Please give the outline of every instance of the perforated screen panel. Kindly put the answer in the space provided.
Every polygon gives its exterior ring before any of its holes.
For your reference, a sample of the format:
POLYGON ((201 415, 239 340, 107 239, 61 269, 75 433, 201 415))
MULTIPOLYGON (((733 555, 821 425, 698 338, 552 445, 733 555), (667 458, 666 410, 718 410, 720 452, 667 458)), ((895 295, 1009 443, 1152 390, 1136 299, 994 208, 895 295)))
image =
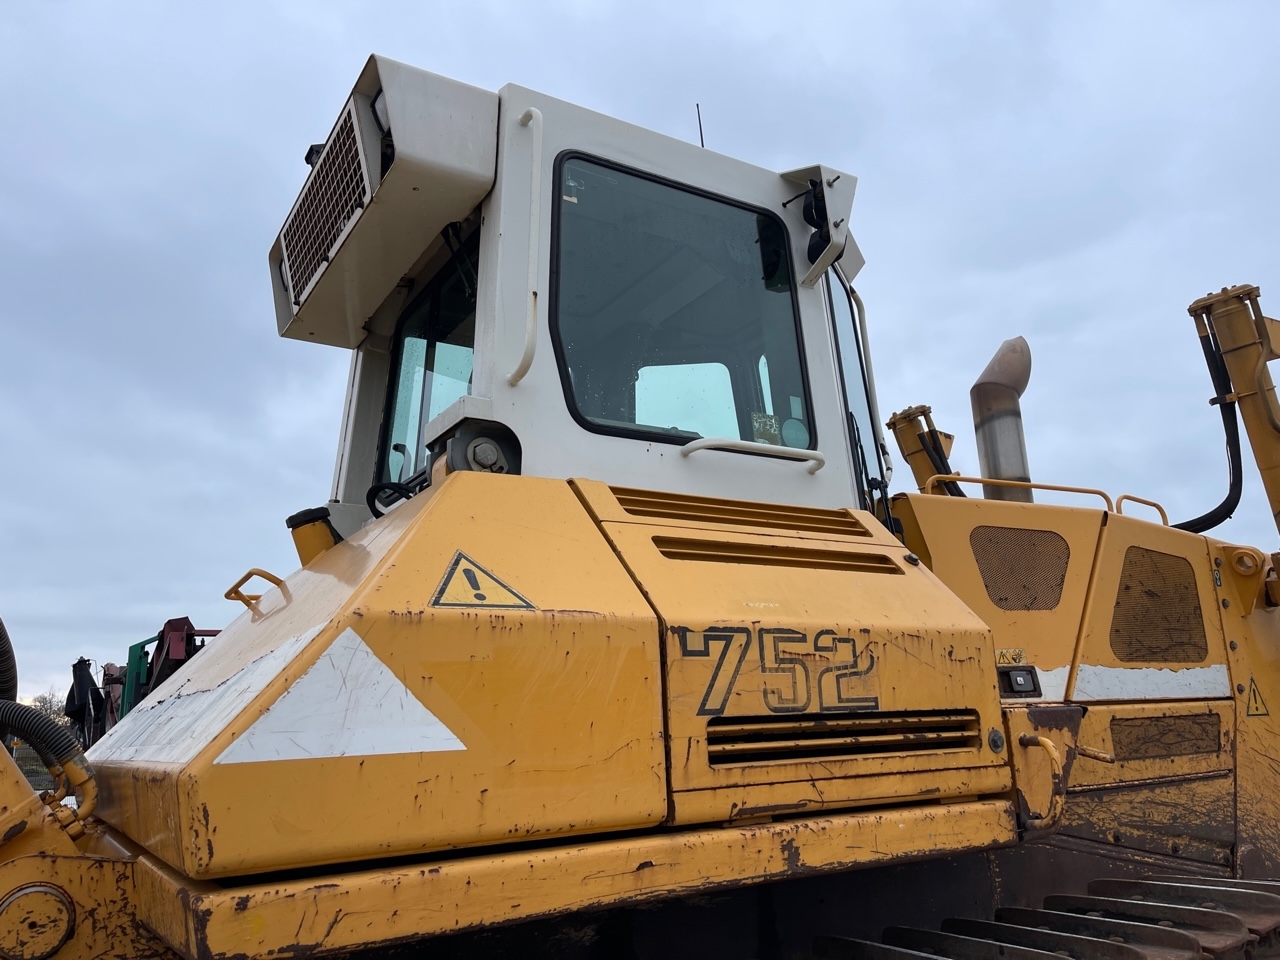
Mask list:
POLYGON ((352 218, 367 204, 369 190, 358 142, 354 115, 350 106, 342 117, 283 230, 283 247, 287 280, 295 306, 304 298, 309 288, 331 256, 338 241, 352 218))
POLYGON ((1110 644, 1117 659, 1127 662, 1160 662, 1195 663, 1204 661, 1209 653, 1194 571, 1191 564, 1186 558, 1131 545, 1126 552, 1110 632, 1110 644))
POLYGON ((970 532, 970 545, 991 602, 1001 609, 1011 611, 1053 610, 1060 602, 1070 556, 1070 549, 1065 539, 1055 531, 999 526, 977 526, 970 532))

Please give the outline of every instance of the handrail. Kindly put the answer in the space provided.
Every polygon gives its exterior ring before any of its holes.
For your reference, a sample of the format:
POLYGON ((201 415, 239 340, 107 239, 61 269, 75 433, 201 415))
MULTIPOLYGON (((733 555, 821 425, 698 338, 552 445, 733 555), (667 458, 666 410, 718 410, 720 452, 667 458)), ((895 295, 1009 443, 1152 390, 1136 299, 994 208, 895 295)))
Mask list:
POLYGON ((746 441, 734 438, 721 438, 711 437, 697 439, 684 444, 680 449, 681 456, 685 458, 700 450, 711 449, 731 450, 761 454, 778 458, 805 461, 810 461, 806 471, 813 475, 826 464, 825 455, 816 450, 809 450, 758 442, 746 441))
POLYGON ((530 294, 523 349, 519 362, 507 379, 509 385, 514 386, 522 380, 530 368, 534 357, 537 337, 538 269, 538 243, 540 227, 542 183, 542 114, 537 108, 529 107, 523 112, 518 121, 521 126, 531 126, 533 135, 531 177, 528 283, 530 294))
POLYGON ((1168 516, 1164 508, 1157 502, 1130 494, 1122 494, 1115 500, 1115 512, 1123 516, 1123 511, 1121 507, 1123 502, 1130 501, 1135 502, 1149 506, 1155 509, 1160 516, 1163 525, 1169 526, 1168 516))
POLYGON ((236 581, 224 594, 225 599, 240 602, 250 609, 261 599, 262 594, 245 594, 241 589, 247 582, 256 576, 268 581, 277 587, 283 587, 284 581, 280 578, 260 568, 251 568, 236 581))
POLYGON ((1038 747, 1046 752, 1051 771, 1051 782, 1050 805, 1047 813, 1042 816, 1028 816, 1026 824, 1027 829, 1036 832, 1047 831, 1056 827, 1062 816, 1065 806, 1065 785, 1064 770, 1060 754, 1055 743, 1049 738, 1032 734, 1022 734, 1019 739, 1019 745, 1025 748, 1038 747))
POLYGON ((1115 507, 1109 495, 1099 489, 1031 482, 971 477, 956 475, 935 475, 926 481, 923 492, 929 495, 938 484, 948 482, 960 482, 1009 487, 1020 489, 1038 489, 1052 491, 1084 494, 1097 496, 1103 499, 1109 512, 1115 512, 1115 507))

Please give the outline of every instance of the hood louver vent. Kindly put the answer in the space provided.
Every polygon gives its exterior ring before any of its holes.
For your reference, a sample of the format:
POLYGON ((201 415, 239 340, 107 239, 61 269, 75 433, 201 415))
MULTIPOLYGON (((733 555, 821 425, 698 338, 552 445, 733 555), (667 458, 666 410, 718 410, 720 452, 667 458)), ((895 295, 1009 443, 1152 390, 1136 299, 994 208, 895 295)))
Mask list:
POLYGON ((782 762, 827 761, 893 754, 972 750, 981 749, 979 716, 974 710, 897 713, 863 711, 845 716, 820 718, 778 716, 739 718, 714 717, 707 722, 707 745, 709 764, 716 766, 782 762))
POLYGON ((804 548, 780 544, 725 542, 719 541, 668 537, 653 537, 654 545, 665 558, 675 560, 848 571, 866 573, 901 574, 903 570, 887 555, 804 548))
POLYGON ((369 200, 370 190, 359 141, 353 104, 349 104, 310 176, 282 232, 282 241, 286 279, 295 308, 303 302, 358 214, 369 200))
POLYGON ((783 506, 705 497, 685 496, 629 488, 611 487, 611 491, 624 511, 633 516, 677 520, 696 525, 726 525, 752 527, 785 535, 793 531, 840 536, 869 537, 870 533, 851 513, 842 510, 783 506))

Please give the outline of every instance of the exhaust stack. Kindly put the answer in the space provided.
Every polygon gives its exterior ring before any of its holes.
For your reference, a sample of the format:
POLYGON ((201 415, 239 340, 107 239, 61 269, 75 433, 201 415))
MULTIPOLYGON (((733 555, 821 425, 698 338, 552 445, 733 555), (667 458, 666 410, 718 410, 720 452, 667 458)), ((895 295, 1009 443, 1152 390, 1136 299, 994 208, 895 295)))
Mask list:
MULTIPOLYGON (((1030 482, 1020 406, 1020 397, 1027 387, 1031 370, 1030 347, 1022 336, 1004 341, 971 389, 970 395, 982 478, 1030 482)), ((986 499, 1033 503, 1032 490, 998 486, 983 486, 986 499)))

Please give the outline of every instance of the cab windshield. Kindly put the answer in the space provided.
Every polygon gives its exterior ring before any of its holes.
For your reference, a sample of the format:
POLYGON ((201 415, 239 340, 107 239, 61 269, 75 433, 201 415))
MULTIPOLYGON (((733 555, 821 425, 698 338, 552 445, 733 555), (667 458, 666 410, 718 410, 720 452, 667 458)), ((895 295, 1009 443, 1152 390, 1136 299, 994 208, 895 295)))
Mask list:
POLYGON ((775 215, 576 155, 562 156, 557 167, 558 198, 553 233, 552 329, 566 398, 577 421, 589 430, 678 443, 701 437, 736 439, 797 448, 813 448, 816 441, 806 387, 786 230, 775 215))

